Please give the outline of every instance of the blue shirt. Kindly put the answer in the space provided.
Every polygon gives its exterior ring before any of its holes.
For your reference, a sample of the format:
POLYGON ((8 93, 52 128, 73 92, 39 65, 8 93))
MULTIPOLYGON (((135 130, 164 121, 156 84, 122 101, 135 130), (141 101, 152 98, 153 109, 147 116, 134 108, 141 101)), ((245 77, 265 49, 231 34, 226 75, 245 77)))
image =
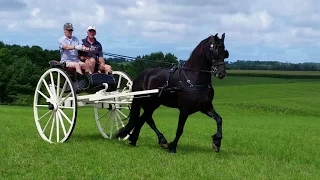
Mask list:
POLYGON ((59 48, 61 56, 61 62, 70 61, 79 61, 78 52, 79 51, 75 49, 71 50, 66 50, 62 48, 63 46, 63 44, 70 45, 77 45, 82 44, 82 41, 79 41, 77 37, 73 36, 72 35, 71 39, 67 38, 66 36, 62 36, 58 41, 59 45, 59 48))
POLYGON ((87 47, 91 48, 91 51, 86 52, 86 56, 88 57, 92 57, 96 59, 100 58, 98 57, 103 57, 102 46, 95 38, 93 44, 91 44, 91 43, 87 41, 87 38, 83 38, 85 39, 82 39, 82 44, 87 47))

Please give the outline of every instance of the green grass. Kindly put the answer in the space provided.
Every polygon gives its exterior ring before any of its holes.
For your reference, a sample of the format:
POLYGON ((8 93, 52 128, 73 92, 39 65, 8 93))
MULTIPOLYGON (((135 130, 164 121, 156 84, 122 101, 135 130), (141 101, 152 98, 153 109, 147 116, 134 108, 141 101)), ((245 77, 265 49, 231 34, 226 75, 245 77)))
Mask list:
MULTIPOLYGON (((41 139, 36 129, 33 118, 33 112, 31 107, 20 107, 0 106, 0 179, 255 179, 320 179, 320 173, 320 130, 320 80, 310 79, 295 79, 256 77, 245 77, 229 76, 222 80, 214 79, 215 91, 215 98, 214 102, 216 110, 223 118, 223 139, 220 153, 215 153, 211 148, 211 141, 210 136, 216 132, 216 125, 214 121, 199 113, 190 116, 186 124, 184 133, 178 145, 177 154, 169 154, 158 146, 156 136, 148 126, 143 127, 137 147, 133 148, 122 142, 103 139, 96 127, 93 117, 93 110, 89 108, 79 108, 77 123, 74 131, 69 141, 61 144, 48 144, 41 139)), ((173 140, 177 126, 178 110, 161 107, 154 113, 154 118, 159 128, 169 141, 173 140)))
POLYGON ((227 70, 228 75, 233 76, 249 76, 264 77, 268 77, 287 78, 304 78, 311 79, 309 78, 318 79, 320 78, 320 71, 288 71, 270 70, 227 70))

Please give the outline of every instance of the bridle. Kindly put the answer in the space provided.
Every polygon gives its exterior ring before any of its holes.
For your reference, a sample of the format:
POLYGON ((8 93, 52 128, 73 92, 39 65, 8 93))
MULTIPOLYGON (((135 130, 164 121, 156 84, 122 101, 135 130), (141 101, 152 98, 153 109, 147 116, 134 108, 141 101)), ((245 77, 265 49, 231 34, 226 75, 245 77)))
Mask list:
MULTIPOLYGON (((223 42, 220 42, 218 45, 214 46, 213 42, 210 46, 211 55, 212 61, 211 71, 209 71, 213 74, 215 74, 217 70, 217 67, 221 65, 225 65, 225 62, 224 61, 220 62, 216 62, 216 58, 214 57, 220 57, 219 56, 219 51, 218 51, 220 47, 221 47, 223 42), (214 52, 217 52, 216 56, 214 54, 214 52)), ((226 49, 225 51, 227 51, 226 49)))

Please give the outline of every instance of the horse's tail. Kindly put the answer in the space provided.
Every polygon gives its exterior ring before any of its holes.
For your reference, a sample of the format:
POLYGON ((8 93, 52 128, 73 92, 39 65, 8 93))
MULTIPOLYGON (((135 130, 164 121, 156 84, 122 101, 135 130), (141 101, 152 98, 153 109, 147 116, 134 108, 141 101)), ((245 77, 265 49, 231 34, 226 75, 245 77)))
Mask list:
POLYGON ((134 128, 136 124, 139 120, 140 115, 140 111, 141 107, 138 101, 140 100, 138 99, 133 98, 132 105, 131 103, 131 108, 129 118, 127 125, 119 130, 118 131, 116 134, 116 138, 123 138, 130 134, 130 133, 134 128))

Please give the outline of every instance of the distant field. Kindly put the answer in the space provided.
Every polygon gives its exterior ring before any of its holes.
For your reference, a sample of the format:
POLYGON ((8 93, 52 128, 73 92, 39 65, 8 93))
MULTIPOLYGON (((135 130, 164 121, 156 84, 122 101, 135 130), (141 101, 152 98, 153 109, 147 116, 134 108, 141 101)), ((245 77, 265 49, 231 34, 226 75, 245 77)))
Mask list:
MULTIPOLYGON (((0 106, 0 179, 163 179, 250 179, 254 180, 261 179, 320 179, 320 83, 320 79, 309 79, 232 76, 227 76, 223 81, 213 77, 215 96, 214 102, 216 110, 223 117, 223 139, 220 153, 214 153, 211 148, 211 136, 217 131, 215 122, 201 113, 197 113, 189 117, 177 149, 177 154, 169 154, 158 146, 156 136, 147 125, 142 128, 141 134, 136 148, 132 148, 123 142, 104 140, 95 126, 92 108, 79 108, 78 119, 74 132, 68 142, 61 144, 48 144, 40 138, 35 126, 31 107, 20 107, 0 106)), ((173 140, 177 126, 178 110, 161 107, 154 113, 154 118, 159 128, 169 141, 173 140)))
POLYGON ((293 78, 320 78, 320 71, 286 71, 268 70, 227 70, 228 75, 235 76, 233 75, 242 76, 249 76, 268 77, 274 77, 293 78))

